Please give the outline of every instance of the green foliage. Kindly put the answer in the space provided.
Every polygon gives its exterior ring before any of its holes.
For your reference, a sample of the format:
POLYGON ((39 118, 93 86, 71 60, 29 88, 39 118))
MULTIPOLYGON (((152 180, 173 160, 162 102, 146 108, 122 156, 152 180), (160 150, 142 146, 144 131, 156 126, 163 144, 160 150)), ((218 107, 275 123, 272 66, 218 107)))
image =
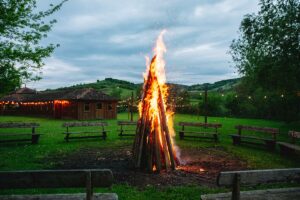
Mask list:
POLYGON ((240 34, 239 38, 233 41, 231 45, 231 55, 240 73, 245 76, 244 80, 250 90, 260 87, 267 91, 271 91, 275 93, 294 93, 300 89, 300 65, 300 45, 299 41, 300 23, 300 0, 260 0, 260 9, 258 14, 249 14, 245 16, 240 25, 240 34))
POLYGON ((219 91, 223 91, 232 90, 235 86, 239 84, 240 80, 240 78, 235 78, 237 79, 230 79, 218 81, 214 83, 194 84, 196 85, 187 86, 189 87, 187 89, 190 91, 197 91, 197 92, 205 90, 206 85, 208 89, 208 90, 219 91))
POLYGON ((46 18, 61 8, 61 7, 66 0, 63 0, 59 5, 49 5, 52 7, 45 11, 36 11, 36 0, 0 0, 0 81, 1 85, 0 89, 0 93, 6 93, 20 86, 21 83, 28 80, 40 80, 40 70, 43 65, 43 59, 49 56, 54 50, 57 45, 51 44, 45 46, 41 46, 40 43, 43 38, 47 37, 47 34, 51 29, 56 20, 51 20, 45 21, 46 18))
POLYGON ((176 98, 175 102, 177 106, 185 106, 190 104, 190 95, 188 91, 187 90, 183 90, 179 92, 175 98, 176 98))
POLYGON ((21 80, 19 71, 17 69, 10 65, 5 65, 4 67, 0 66, 0 97, 2 94, 6 94, 14 90, 15 90, 16 87, 21 85, 21 80))
POLYGON ((256 96, 260 101, 247 102, 244 98, 241 100, 238 106, 241 111, 243 111, 243 115, 250 117, 269 117, 275 119, 281 119, 290 121, 299 119, 300 106, 300 102, 296 95, 300 88, 300 44, 299 40, 300 26, 300 0, 260 0, 260 11, 256 14, 249 14, 245 16, 240 25, 240 37, 231 43, 231 54, 238 70, 243 76, 242 83, 239 87, 239 93, 256 96), (284 100, 276 97, 282 94, 285 96, 284 100), (264 100, 262 95, 266 95, 270 98, 264 100))
POLYGON ((122 90, 118 87, 115 87, 115 89, 114 87, 110 93, 110 95, 118 99, 122 98, 121 97, 122 90))

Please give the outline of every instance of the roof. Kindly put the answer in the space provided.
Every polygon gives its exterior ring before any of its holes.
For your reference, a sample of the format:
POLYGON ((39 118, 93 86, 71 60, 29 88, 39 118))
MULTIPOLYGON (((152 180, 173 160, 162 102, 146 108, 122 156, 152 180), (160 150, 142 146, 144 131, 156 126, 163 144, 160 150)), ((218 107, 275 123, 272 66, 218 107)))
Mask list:
POLYGON ((21 94, 34 94, 38 92, 36 90, 25 87, 23 88, 21 88, 17 90, 14 92, 12 93, 21 94))
POLYGON ((63 100, 80 100, 111 101, 117 101, 119 100, 106 94, 102 92, 91 88, 75 89, 58 90, 48 91, 37 92, 34 90, 27 88, 22 88, 14 92, 9 95, 0 98, 0 101, 5 101, 26 102, 44 101, 63 100))

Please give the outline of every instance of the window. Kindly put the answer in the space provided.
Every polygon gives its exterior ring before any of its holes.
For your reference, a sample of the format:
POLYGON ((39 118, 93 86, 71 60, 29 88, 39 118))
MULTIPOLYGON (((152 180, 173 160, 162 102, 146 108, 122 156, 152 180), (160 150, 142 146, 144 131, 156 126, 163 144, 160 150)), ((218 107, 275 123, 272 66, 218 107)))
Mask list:
POLYGON ((108 110, 112 110, 112 105, 110 104, 108 104, 108 110))
POLYGON ((97 103, 96 105, 96 109, 102 109, 102 103, 97 103))
POLYGON ((84 103, 84 110, 85 112, 89 112, 90 110, 90 104, 88 103, 84 103))

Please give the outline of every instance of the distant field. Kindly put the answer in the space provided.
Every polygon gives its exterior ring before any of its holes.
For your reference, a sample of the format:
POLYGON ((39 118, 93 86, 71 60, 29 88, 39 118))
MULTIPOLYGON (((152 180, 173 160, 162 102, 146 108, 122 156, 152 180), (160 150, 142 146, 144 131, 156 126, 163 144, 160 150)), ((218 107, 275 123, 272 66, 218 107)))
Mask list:
MULTIPOLYGON (((109 124, 109 129, 108 137, 106 141, 93 140, 76 142, 65 143, 63 139, 64 135, 61 133, 66 130, 61 127, 62 123, 69 120, 59 120, 42 118, 30 117, 0 116, 0 121, 37 122, 42 126, 36 131, 43 134, 38 145, 1 144, 0 149, 0 170, 14 170, 37 169, 42 169, 51 168, 51 163, 44 163, 43 159, 49 155, 56 154, 63 155, 83 147, 94 148, 115 148, 127 145, 132 144, 133 140, 123 140, 119 138, 118 133, 117 120, 106 120, 109 124)), ((253 119, 242 119, 221 117, 209 117, 209 122, 215 122, 222 123, 223 127, 220 130, 220 143, 216 144, 212 142, 208 142, 201 140, 188 140, 180 141, 176 134, 176 142, 179 147, 192 148, 222 146, 225 150, 235 155, 241 159, 246 160, 249 167, 254 169, 261 168, 275 168, 300 167, 300 160, 283 158, 277 152, 269 152, 262 148, 257 148, 241 146, 233 146, 231 139, 228 135, 237 131, 233 127, 238 124, 244 124, 279 128, 281 132, 277 140, 288 141, 287 130, 300 130, 300 123, 292 123, 288 124, 283 122, 253 119)), ((162 189, 158 189, 154 187, 148 187, 141 191, 139 189, 126 185, 115 184, 111 190, 119 194, 120 199, 199 199, 199 195, 203 193, 220 191, 217 189, 209 188, 198 186, 191 186, 173 187, 162 189)), ((193 115, 186 115, 178 114, 174 117, 175 123, 175 130, 181 130, 177 125, 179 121, 203 121, 203 118, 193 115)), ((128 116, 126 112, 118 115, 118 120, 127 120, 128 116)), ((0 130, 0 132, 7 132, 7 130, 0 130)), ((37 191, 28 191, 32 193, 37 191)), ((135 114, 135 119, 138 117, 135 114)))

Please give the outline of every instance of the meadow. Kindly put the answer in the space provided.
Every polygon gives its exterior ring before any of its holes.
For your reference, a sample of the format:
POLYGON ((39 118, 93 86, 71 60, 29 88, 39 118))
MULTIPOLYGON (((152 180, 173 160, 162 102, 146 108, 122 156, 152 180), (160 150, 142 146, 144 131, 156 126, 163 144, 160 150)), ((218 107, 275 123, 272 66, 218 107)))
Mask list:
MULTIPOLYGON (((71 120, 60 120, 45 118, 14 116, 0 116, 0 122, 12 121, 17 122, 36 122, 41 124, 36 133, 42 133, 39 143, 35 145, 19 143, 5 144, 1 143, 0 150, 0 171, 15 170, 52 169, 56 163, 52 163, 51 160, 47 161, 46 158, 56 155, 61 155, 62 157, 82 148, 111 149, 116 152, 120 147, 131 145, 134 139, 121 139, 118 135, 117 120, 129 120, 127 113, 120 113, 116 120, 106 120, 109 125, 107 129, 109 130, 107 139, 105 141, 96 139, 72 141, 67 144, 64 140, 64 136, 62 133, 66 130, 62 127, 62 123, 71 120)), ((270 152, 263 148, 258 148, 250 146, 233 146, 231 138, 229 134, 236 133, 235 125, 241 124, 244 125, 250 125, 279 128, 281 133, 277 136, 279 141, 290 141, 287 134, 289 130, 300 130, 300 123, 287 123, 279 121, 273 121, 257 119, 225 118, 227 117, 209 117, 207 122, 216 123, 220 123, 223 125, 220 129, 220 142, 218 143, 202 140, 179 140, 178 133, 175 139, 177 145, 181 148, 189 148, 194 149, 222 147, 223 150, 233 155, 246 162, 249 169, 284 168, 293 167, 300 167, 300 159, 283 157, 279 153, 278 148, 276 152, 270 152)), ((187 185, 167 187, 157 187, 150 185, 145 188, 139 188, 126 184, 121 184, 115 183, 111 189, 97 189, 96 191, 117 193, 120 199, 199 199, 201 194, 218 192, 227 190, 223 188, 210 187, 199 185, 187 185)), ((56 193, 63 192, 83 192, 85 189, 68 189, 60 190, 56 189, 46 190, 8 190, 0 191, 0 194, 19 193, 36 193, 41 192, 45 193, 52 192, 56 193)), ((199 122, 203 122, 203 117, 192 115, 176 114, 174 117, 174 127, 177 133, 180 128, 177 124, 180 121, 199 122)), ((24 132, 24 130, 13 129, 13 131, 20 132, 24 132)), ((0 134, 9 130, 0 130, 0 134)), ((137 114, 133 117, 137 120, 137 114)))

